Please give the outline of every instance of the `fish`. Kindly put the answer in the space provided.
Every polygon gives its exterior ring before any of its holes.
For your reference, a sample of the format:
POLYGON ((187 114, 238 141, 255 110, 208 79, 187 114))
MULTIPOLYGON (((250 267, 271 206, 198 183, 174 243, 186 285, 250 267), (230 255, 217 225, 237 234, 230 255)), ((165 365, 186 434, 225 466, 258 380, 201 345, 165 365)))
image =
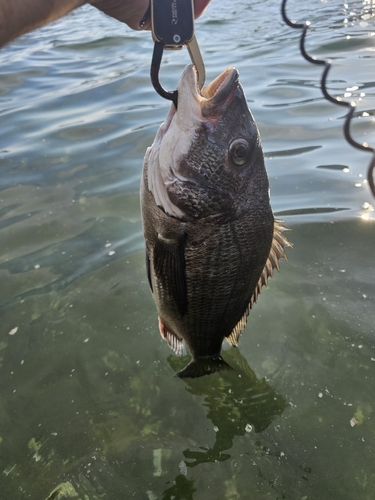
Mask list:
POLYGON ((159 329, 162 337, 177 355, 184 354, 186 345, 192 356, 190 363, 175 375, 194 378, 219 371, 232 369, 220 354, 224 338, 232 346, 237 346, 251 309, 275 269, 280 270, 279 260, 286 257, 285 248, 291 245, 283 233, 288 228, 274 218, 270 203, 269 184, 259 132, 247 102, 237 68, 228 67, 206 87, 199 90, 195 66, 187 65, 177 86, 178 106, 172 105, 166 119, 161 125, 151 146, 146 151, 143 167, 140 192, 142 222, 145 241, 147 277, 158 313, 159 329))

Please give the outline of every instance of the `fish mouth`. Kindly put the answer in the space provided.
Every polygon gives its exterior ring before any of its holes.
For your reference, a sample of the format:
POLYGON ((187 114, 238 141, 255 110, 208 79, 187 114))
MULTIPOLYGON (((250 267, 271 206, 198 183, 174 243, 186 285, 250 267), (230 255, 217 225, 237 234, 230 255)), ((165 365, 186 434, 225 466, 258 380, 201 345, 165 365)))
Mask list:
POLYGON ((220 75, 200 91, 200 100, 203 116, 211 116, 219 112, 222 113, 231 101, 238 86, 239 82, 239 74, 237 69, 233 67, 227 67, 220 75))
POLYGON ((206 86, 199 90, 197 72, 195 66, 189 65, 185 70, 181 80, 181 85, 178 90, 179 94, 179 99, 178 104, 180 108, 180 101, 184 103, 184 101, 193 98, 195 102, 200 108, 202 117, 209 119, 219 118, 227 108, 234 96, 235 92, 239 85, 239 74, 237 69, 233 67, 227 67, 222 73, 206 86))
POLYGON ((227 67, 222 73, 206 86, 200 89, 198 83, 198 76, 197 71, 194 65, 190 64, 185 69, 177 86, 178 96, 178 109, 172 104, 165 121, 159 129, 156 139, 163 137, 168 131, 174 119, 178 121, 181 129, 190 129, 193 120, 209 122, 214 128, 217 124, 219 119, 227 108, 232 100, 237 89, 240 85, 239 80, 239 73, 237 69, 233 67, 227 67))

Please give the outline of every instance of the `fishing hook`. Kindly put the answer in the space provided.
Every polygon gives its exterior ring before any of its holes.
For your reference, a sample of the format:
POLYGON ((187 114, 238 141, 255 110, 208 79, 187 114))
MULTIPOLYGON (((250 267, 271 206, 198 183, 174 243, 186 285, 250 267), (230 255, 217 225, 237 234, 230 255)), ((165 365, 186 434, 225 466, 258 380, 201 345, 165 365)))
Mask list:
POLYGON ((348 143, 360 150, 372 153, 373 157, 368 167, 367 174, 367 179, 372 193, 375 198, 375 184, 374 180, 375 160, 375 149, 371 147, 366 143, 360 143, 353 139, 350 130, 350 125, 356 106, 355 102, 349 102, 345 101, 339 97, 332 96, 328 91, 326 85, 327 77, 332 64, 330 60, 318 59, 309 55, 305 48, 305 44, 306 34, 311 24, 308 20, 304 24, 293 21, 288 18, 286 12, 286 6, 287 0, 282 0, 281 10, 281 14, 284 21, 290 27, 303 30, 300 40, 300 50, 303 57, 309 62, 316 65, 325 66, 321 80, 321 89, 324 96, 327 100, 333 103, 349 109, 344 125, 344 135, 348 143))

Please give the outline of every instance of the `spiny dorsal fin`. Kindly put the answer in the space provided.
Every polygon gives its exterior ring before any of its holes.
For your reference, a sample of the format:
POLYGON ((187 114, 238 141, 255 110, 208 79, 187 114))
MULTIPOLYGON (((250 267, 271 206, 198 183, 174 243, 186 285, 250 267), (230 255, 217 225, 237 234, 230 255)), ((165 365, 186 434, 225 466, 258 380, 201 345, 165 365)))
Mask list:
POLYGON ((238 345, 238 341, 240 336, 246 325, 248 316, 250 312, 251 307, 249 303, 246 309, 245 313, 244 314, 240 320, 236 325, 229 336, 227 337, 226 338, 227 342, 232 346, 236 347, 238 345))
POLYGON ((281 220, 274 220, 274 228, 273 239, 270 252, 267 260, 261 275, 249 303, 243 316, 226 339, 231 346, 237 346, 239 338, 246 325, 248 316, 253 305, 256 301, 261 292, 263 286, 267 286, 269 277, 273 277, 273 270, 276 269, 280 271, 279 259, 283 258, 287 261, 287 257, 284 248, 289 247, 294 248, 288 240, 282 233, 290 229, 282 224, 281 220))
POLYGON ((162 337, 168 344, 170 348, 174 351, 175 354, 179 356, 184 355, 186 351, 183 339, 173 332, 164 324, 163 320, 159 316, 159 330, 162 337))

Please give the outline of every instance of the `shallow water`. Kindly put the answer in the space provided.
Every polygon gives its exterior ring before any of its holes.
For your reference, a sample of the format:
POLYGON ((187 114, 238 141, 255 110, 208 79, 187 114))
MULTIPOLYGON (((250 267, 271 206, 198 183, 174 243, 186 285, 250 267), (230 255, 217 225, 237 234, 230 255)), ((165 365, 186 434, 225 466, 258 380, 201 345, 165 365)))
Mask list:
MULTIPOLYGON (((196 28, 210 80, 228 65, 236 65, 261 134, 269 173, 273 209, 293 229, 289 236, 295 248, 253 310, 239 349, 228 349, 223 355, 236 370, 194 380, 180 380, 172 377, 187 361, 174 356, 159 336, 155 307, 146 282, 138 190, 143 156, 170 106, 155 93, 148 79, 152 44, 148 33, 136 33, 87 7, 47 27, 18 39, 0 51, 0 242, 0 497, 8 500, 85 499, 205 500, 274 499, 373 499, 375 495, 374 449, 375 337, 374 201, 364 180, 370 155, 351 148, 342 136, 343 110, 323 100, 319 87, 321 69, 304 62, 298 51, 299 32, 282 24, 277 1, 214 0, 196 28)), ((314 26, 307 39, 310 53, 334 60, 328 84, 332 93, 359 102, 352 135, 375 145, 375 5, 367 1, 292 2, 288 6, 289 16, 301 22, 309 18, 314 26)), ((186 51, 166 54, 162 68, 162 84, 173 89, 188 59, 186 51)))

